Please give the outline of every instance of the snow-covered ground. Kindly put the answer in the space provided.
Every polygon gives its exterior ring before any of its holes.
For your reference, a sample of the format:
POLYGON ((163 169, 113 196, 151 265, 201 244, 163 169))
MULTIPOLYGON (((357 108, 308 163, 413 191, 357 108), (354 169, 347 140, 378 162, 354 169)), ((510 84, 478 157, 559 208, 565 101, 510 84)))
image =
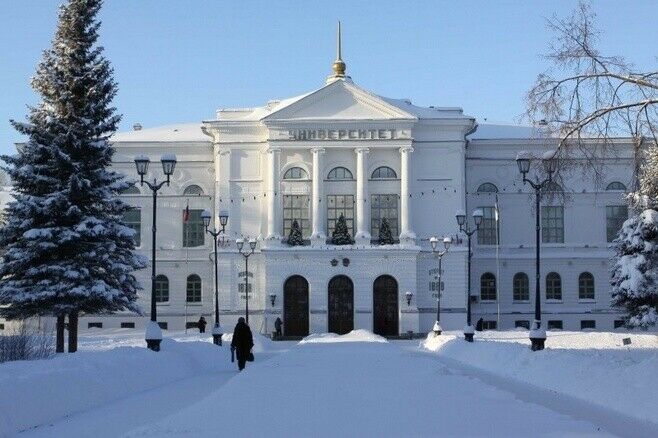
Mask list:
POLYGON ((657 335, 567 332, 549 333, 546 351, 530 352, 525 332, 478 332, 475 344, 466 344, 458 333, 448 333, 422 341, 390 341, 363 330, 344 335, 314 334, 298 344, 256 337, 256 361, 239 374, 226 345, 219 348, 210 343, 210 335, 170 334, 159 354, 145 350, 141 332, 119 331, 81 337, 79 353, 41 361, 0 364, 0 394, 12 396, 0 396, 0 435, 41 436, 95 437, 116 436, 310 436, 581 436, 585 435, 658 436, 658 400, 655 396, 655 377, 658 373, 658 339, 657 335), (632 338, 631 346, 622 346, 623 336, 632 338))

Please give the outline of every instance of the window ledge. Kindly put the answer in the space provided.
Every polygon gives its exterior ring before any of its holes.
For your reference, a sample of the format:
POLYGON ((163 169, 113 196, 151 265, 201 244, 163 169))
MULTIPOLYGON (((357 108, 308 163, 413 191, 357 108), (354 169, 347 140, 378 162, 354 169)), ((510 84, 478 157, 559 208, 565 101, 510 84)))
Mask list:
POLYGON ((529 304, 531 303, 530 300, 513 300, 513 304, 529 304))
POLYGON ((203 303, 199 302, 186 302, 187 307, 188 306, 199 307, 203 306, 203 303))
POLYGON ((157 302, 156 305, 159 306, 170 306, 170 303, 168 302, 157 302))
POLYGON ((548 304, 559 304, 563 303, 563 300, 561 299, 547 299, 544 301, 548 304))
POLYGON ((482 304, 486 304, 495 303, 497 302, 497 300, 493 299, 487 299, 489 300, 481 299, 478 301, 482 304))
POLYGON ((581 303, 596 303, 596 300, 594 299, 578 299, 578 302, 581 303))

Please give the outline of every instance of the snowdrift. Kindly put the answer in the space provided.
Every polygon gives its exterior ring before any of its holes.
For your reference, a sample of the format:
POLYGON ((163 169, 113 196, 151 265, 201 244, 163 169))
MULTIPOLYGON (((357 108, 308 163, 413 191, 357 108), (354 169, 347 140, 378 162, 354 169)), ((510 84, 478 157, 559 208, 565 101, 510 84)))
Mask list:
POLYGON ((388 342, 384 337, 374 334, 368 330, 358 329, 359 330, 354 330, 344 335, 339 335, 332 333, 312 334, 306 337, 298 343, 302 344, 331 343, 346 342, 388 342))

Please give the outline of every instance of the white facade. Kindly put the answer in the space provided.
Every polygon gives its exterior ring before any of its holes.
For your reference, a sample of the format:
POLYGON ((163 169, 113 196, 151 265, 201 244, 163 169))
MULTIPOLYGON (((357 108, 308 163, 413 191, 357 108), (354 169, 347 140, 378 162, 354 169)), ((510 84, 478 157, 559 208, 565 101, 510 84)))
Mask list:
MULTIPOLYGON (((436 319, 436 260, 428 241, 431 236, 459 236, 454 212, 499 205, 499 244, 479 244, 474 236, 472 278, 473 320, 498 321, 498 328, 513 328, 518 321, 531 321, 534 301, 534 211, 530 188, 522 184, 514 159, 520 149, 539 154, 551 144, 533 139, 532 128, 479 125, 459 108, 417 107, 408 101, 380 97, 357 86, 347 76, 336 74, 319 90, 257 108, 218 110, 215 119, 197 123, 139 130, 114 135, 116 169, 137 180, 133 158, 143 153, 152 159, 147 179, 162 178, 159 156, 173 152, 179 160, 170 186, 158 193, 157 272, 169 279, 168 299, 158 304, 158 320, 167 323, 167 329, 179 329, 203 315, 212 324, 214 307, 213 242, 208 234, 200 246, 184 247, 183 210, 211 210, 219 228, 218 212, 228 211, 227 241, 219 249, 219 306, 221 323, 228 330, 244 312, 244 259, 236 250, 235 238, 258 238, 256 253, 248 260, 252 289, 249 302, 251 327, 263 333, 270 332, 277 315, 284 319, 284 332, 295 325, 291 313, 309 320, 289 333, 329 331, 331 317, 344 329, 350 328, 349 311, 355 327, 381 331, 382 323, 392 334, 430 331, 436 319), (339 195, 355 239, 354 245, 338 246, 328 243, 331 234, 328 228, 337 211, 339 195), (382 313, 376 312, 373 285, 381 275, 392 276, 396 283, 395 302, 386 299, 382 313), (285 242, 284 228, 290 215, 303 222, 307 245, 290 247, 285 242), (302 276, 308 283, 308 299, 286 304, 285 284, 292 276, 302 276), (388 215, 400 243, 379 246, 373 225, 378 226, 377 215, 388 215), (345 303, 345 295, 329 297, 331 279, 343 275, 353 283, 353 303, 345 303), (529 279, 529 299, 513 300, 513 276, 523 271, 529 279), (489 272, 496 277, 495 299, 482 300, 480 286, 482 274, 489 272), (187 302, 187 278, 194 273, 201 278, 201 301, 187 302), (483 183, 495 184, 499 193, 477 193, 483 183), (202 194, 184 194, 193 184, 201 188, 202 194), (341 169, 336 180, 329 177, 335 168, 341 169), (283 206, 298 204, 294 211, 283 206), (380 320, 387 313, 387 324, 380 320)), ((569 196, 563 206, 563 242, 542 244, 542 299, 546 297, 545 275, 554 271, 562 277, 561 299, 543 302, 544 320, 562 321, 563 329, 579 329, 583 320, 596 320, 596 329, 609 330, 619 315, 609 308, 608 259, 611 255, 606 238, 606 206, 624 205, 621 191, 606 191, 607 183, 615 181, 630 187, 633 161, 621 144, 619 157, 606 161, 608 181, 600 187, 576 170, 563 187, 569 196), (579 275, 586 271, 594 276, 594 299, 579 299, 579 275)), ((465 240, 453 245, 443 261, 442 327, 459 330, 465 323, 467 288, 467 248, 465 240)), ((140 194, 125 194, 123 199, 141 210, 141 252, 150 257, 152 192, 138 185, 140 194)), ((99 321, 105 328, 143 326, 149 318, 122 314, 101 317, 83 316, 80 327, 99 321)), ((151 292, 150 268, 137 273, 144 288, 139 302, 148 312, 151 292)))

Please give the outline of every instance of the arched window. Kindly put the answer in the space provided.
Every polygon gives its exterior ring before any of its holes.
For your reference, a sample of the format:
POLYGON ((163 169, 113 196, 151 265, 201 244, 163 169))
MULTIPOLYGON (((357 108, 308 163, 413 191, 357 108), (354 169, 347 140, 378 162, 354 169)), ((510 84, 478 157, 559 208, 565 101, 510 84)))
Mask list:
POLYGON ((122 195, 138 195, 141 193, 139 189, 139 188, 134 185, 132 185, 123 190, 121 192, 122 195))
POLYGON ((192 195, 199 196, 204 194, 203 190, 200 186, 196 185, 190 185, 185 188, 185 189, 183 193, 185 195, 192 195))
POLYGON ((513 301, 529 301, 529 278, 527 274, 522 272, 514 274, 513 281, 513 301))
POLYGON ((169 301, 169 282, 168 278, 164 275, 157 275, 155 282, 155 301, 160 303, 169 301))
POLYGON ((488 272, 483 274, 482 275, 480 280, 481 286, 481 291, 480 300, 487 301, 496 300, 496 278, 494 274, 488 272))
POLYGON ((478 193, 498 193, 498 188, 492 183, 487 182, 480 185, 477 190, 478 193))
POLYGON ((550 272, 546 277, 546 300, 562 300, 562 295, 561 278, 559 274, 554 272, 550 272))
POLYGON ((594 300, 595 296, 594 276, 588 272, 584 272, 579 275, 579 299, 584 300, 594 300))
POLYGON ((353 179, 353 175, 347 168, 343 167, 334 167, 329 173, 327 179, 330 180, 351 180, 353 179))
POLYGON ((386 166, 382 166, 375 169, 372 174, 371 179, 393 179, 397 178, 396 172, 391 168, 386 166))
POLYGON ((286 180, 294 180, 307 179, 309 178, 308 174, 305 170, 300 167, 292 167, 285 172, 283 179, 286 180))
POLYGON ((625 191, 627 190, 626 186, 622 183, 617 181, 613 181, 615 182, 611 182, 606 188, 606 191, 625 191))
POLYGON ((192 274, 187 277, 186 292, 186 299, 188 303, 201 303, 201 293, 202 287, 201 278, 196 274, 192 274))

